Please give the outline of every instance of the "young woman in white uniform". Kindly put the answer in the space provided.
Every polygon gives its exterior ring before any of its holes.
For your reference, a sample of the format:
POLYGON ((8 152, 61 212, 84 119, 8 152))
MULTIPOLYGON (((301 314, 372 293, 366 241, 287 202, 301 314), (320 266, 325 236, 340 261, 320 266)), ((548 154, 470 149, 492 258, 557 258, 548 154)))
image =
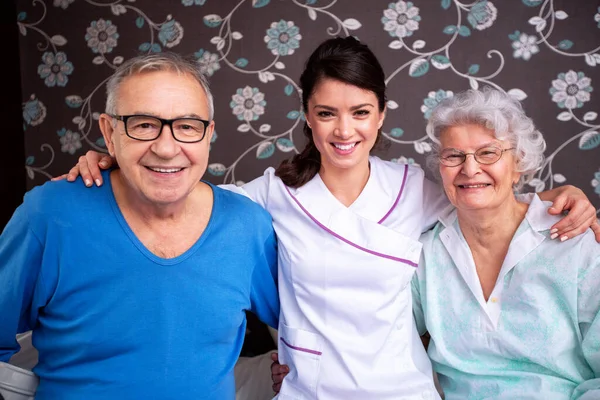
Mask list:
POLYGON ((271 213, 278 238, 280 302, 282 306, 279 327, 279 361, 290 369, 278 395, 280 399, 438 399, 432 379, 431 367, 412 318, 411 280, 422 249, 418 239, 425 226, 432 224, 447 202, 440 188, 425 180, 423 171, 417 167, 386 162, 368 155, 379 138, 385 110, 385 79, 383 70, 372 52, 353 38, 327 40, 312 54, 300 79, 307 122, 304 131, 309 142, 304 151, 275 170, 269 168, 262 177, 244 185, 243 190, 271 213))
MULTIPOLYGON (((411 280, 418 262, 422 246, 418 241, 420 234, 435 223, 439 214, 448 202, 440 187, 426 180, 421 169, 411 165, 386 162, 369 154, 378 141, 385 114, 385 76, 379 62, 367 46, 350 37, 331 39, 321 44, 310 57, 300 80, 306 120, 304 131, 308 144, 302 152, 276 169, 269 168, 263 176, 239 188, 228 184, 231 190, 241 190, 271 213, 278 240, 281 313, 279 327, 279 361, 289 366, 289 372, 278 395, 279 399, 359 400, 370 399, 439 399, 432 377, 431 366, 416 329, 412 314, 411 280)), ((70 173, 71 179, 79 171, 85 180, 90 178, 90 166, 97 170, 98 154, 88 153, 70 173)), ((589 212, 589 201, 582 199, 577 205, 589 212)), ((572 212, 571 219, 576 220, 579 212, 572 212)))

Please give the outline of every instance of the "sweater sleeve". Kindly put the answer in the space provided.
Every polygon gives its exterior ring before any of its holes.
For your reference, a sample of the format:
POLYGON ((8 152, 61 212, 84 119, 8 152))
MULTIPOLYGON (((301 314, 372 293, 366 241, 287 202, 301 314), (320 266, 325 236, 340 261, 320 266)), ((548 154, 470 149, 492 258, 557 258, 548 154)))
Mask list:
POLYGON ((264 251, 258 258, 254 267, 252 278, 251 295, 251 311, 258 316, 261 321, 276 329, 278 328, 279 309, 279 301, 277 285, 277 246, 275 234, 271 227, 271 232, 264 244, 264 251))
POLYGON ((37 321, 39 306, 39 299, 44 297, 40 276, 43 251, 43 247, 33 231, 27 214, 27 204, 23 203, 15 212, 0 236, 0 284, 2 288, 0 292, 0 361, 7 362, 13 354, 19 351, 20 347, 16 339, 16 335, 34 328, 37 321))

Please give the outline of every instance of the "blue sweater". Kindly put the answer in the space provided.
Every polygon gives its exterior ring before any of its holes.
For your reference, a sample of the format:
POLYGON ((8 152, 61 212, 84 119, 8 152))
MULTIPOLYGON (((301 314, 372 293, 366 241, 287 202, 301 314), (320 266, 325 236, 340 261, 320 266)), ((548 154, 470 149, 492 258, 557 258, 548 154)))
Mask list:
POLYGON ((34 371, 40 378, 36 400, 55 399, 67 400, 124 399, 235 399, 233 369, 242 346, 246 327, 245 310, 252 310, 264 322, 276 328, 279 310, 276 282, 276 239, 268 213, 248 199, 213 186, 214 202, 211 218, 202 236, 189 250, 176 258, 166 259, 155 256, 138 240, 123 217, 113 195, 109 174, 104 173, 105 186, 88 189, 81 183, 49 182, 29 192, 0 237, 0 361, 7 361, 19 348, 15 338, 16 333, 33 329, 33 343, 39 352, 39 362, 34 371))

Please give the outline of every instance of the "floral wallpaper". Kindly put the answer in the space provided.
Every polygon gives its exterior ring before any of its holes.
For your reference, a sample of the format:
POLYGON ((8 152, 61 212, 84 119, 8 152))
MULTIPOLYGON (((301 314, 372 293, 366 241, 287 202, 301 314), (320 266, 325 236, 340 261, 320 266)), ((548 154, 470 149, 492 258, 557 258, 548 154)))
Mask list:
POLYGON ((387 160, 425 165, 424 156, 432 149, 423 129, 433 107, 442 99, 462 90, 487 86, 503 89, 520 100, 547 139, 546 161, 528 189, 538 191, 568 182, 582 188, 600 210, 600 90, 600 0, 543 0, 483 1, 431 0, 395 1, 321 0, 20 0, 17 4, 17 22, 20 34, 23 127, 26 143, 25 166, 30 188, 67 171, 88 149, 106 151, 96 120, 104 108, 106 80, 116 67, 135 54, 168 50, 194 55, 205 74, 210 77, 215 100, 216 133, 211 144, 211 159, 206 179, 215 183, 246 182, 303 148, 301 105, 297 81, 306 58, 320 42, 330 37, 353 35, 368 44, 380 59, 387 75, 388 111, 383 133, 391 145, 376 154, 387 160))

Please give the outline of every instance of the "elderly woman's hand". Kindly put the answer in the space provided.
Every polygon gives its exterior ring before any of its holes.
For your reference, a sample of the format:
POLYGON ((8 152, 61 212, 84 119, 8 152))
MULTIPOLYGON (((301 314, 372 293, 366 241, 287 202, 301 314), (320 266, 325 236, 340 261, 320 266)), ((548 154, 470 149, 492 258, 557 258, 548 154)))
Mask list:
POLYGON ((553 205, 548 210, 549 214, 559 215, 568 210, 568 215, 551 227, 551 239, 559 238, 561 242, 584 233, 589 228, 593 229, 596 240, 600 244, 600 225, 596 216, 596 210, 583 191, 578 188, 571 185, 565 185, 539 194, 542 199, 552 201, 553 205))

